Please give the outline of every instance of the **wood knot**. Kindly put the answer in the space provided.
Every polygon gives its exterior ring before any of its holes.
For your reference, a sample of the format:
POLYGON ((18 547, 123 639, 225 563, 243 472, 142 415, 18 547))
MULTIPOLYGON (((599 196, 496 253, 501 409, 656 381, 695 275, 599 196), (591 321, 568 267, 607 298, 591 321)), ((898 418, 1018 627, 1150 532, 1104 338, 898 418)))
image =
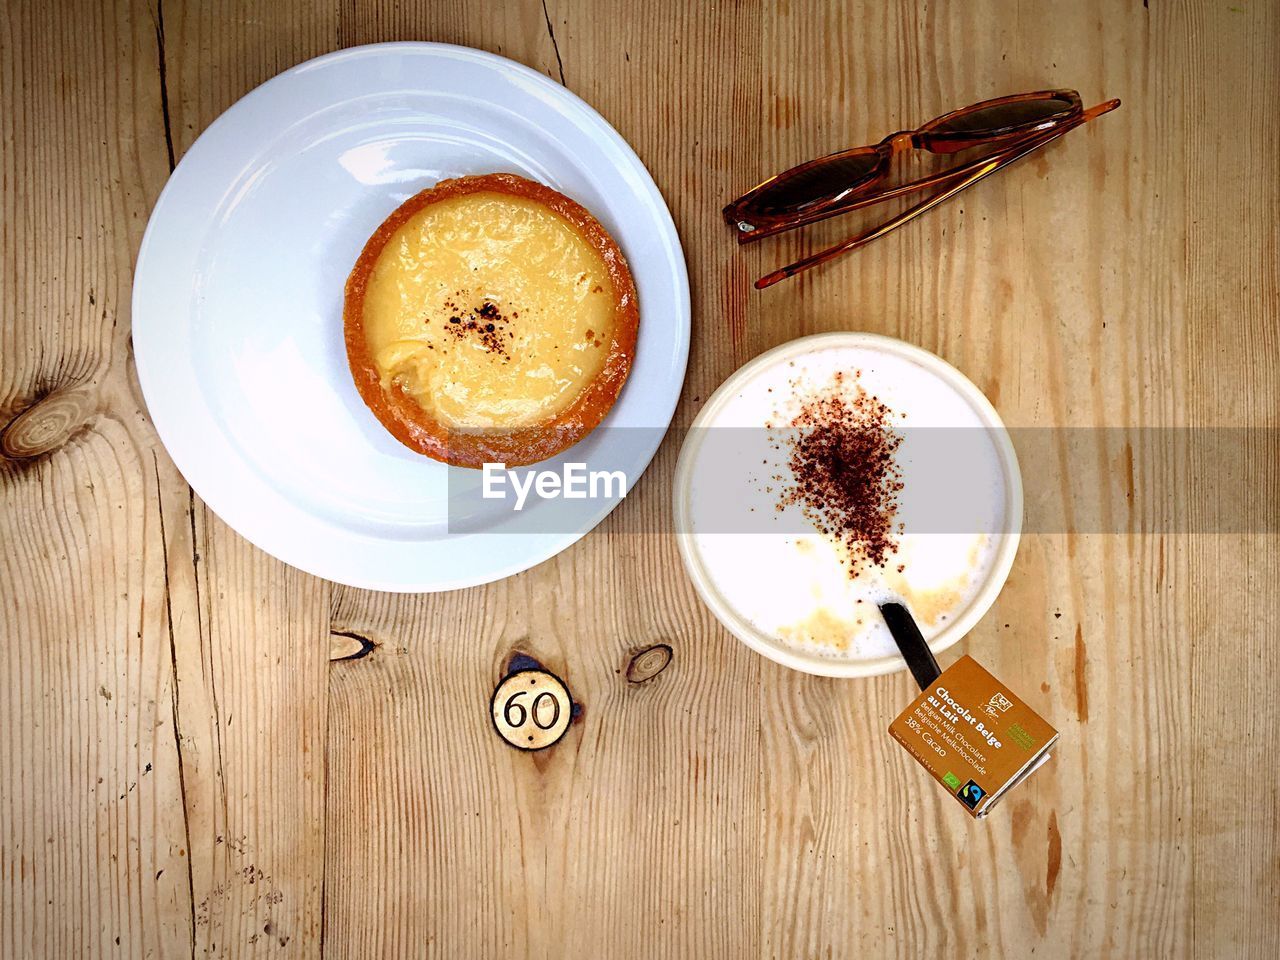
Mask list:
POLYGON ((94 404, 88 390, 76 388, 58 389, 38 400, 11 420, 0 432, 0 455, 11 460, 27 460, 46 455, 62 446, 84 428, 93 411, 94 404))
POLYGON ((547 668, 535 658, 516 648, 510 653, 503 672, 504 676, 520 671, 531 670, 545 671, 547 668))
POLYGON ((624 671, 626 679, 629 683, 638 684, 648 681, 664 670, 673 660, 673 648, 665 643, 659 643, 635 652, 631 657, 624 671))
POLYGON ((359 633, 335 629, 330 631, 330 654, 329 658, 331 662, 359 660, 373 653, 378 644, 370 638, 359 633))

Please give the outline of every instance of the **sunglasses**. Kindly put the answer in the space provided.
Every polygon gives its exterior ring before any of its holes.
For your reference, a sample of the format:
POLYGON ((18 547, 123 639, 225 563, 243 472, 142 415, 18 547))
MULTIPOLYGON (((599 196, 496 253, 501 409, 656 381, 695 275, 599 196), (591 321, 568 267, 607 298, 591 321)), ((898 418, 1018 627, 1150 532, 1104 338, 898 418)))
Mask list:
POLYGON ((1075 128, 1120 106, 1118 98, 1084 110, 1079 94, 1071 89, 1033 92, 983 101, 938 117, 918 129, 893 133, 877 144, 844 150, 794 167, 764 181, 723 208, 726 222, 736 229, 739 244, 747 243, 912 193, 931 190, 936 192, 881 224, 837 244, 759 278, 754 287, 762 289, 870 243, 951 198, 979 180, 1042 147, 1075 128), (939 172, 894 185, 886 183, 893 157, 918 149, 937 155, 957 154, 974 148, 985 148, 980 153, 939 172))

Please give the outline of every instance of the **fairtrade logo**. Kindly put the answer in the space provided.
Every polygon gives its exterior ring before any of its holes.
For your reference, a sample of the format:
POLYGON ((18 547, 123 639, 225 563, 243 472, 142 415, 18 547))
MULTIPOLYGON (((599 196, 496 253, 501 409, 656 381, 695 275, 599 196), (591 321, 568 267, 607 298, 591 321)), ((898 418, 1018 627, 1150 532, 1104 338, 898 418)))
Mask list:
POLYGON ((971 809, 975 809, 977 805, 985 795, 985 790, 978 785, 973 780, 969 780, 959 792, 960 799, 971 809))

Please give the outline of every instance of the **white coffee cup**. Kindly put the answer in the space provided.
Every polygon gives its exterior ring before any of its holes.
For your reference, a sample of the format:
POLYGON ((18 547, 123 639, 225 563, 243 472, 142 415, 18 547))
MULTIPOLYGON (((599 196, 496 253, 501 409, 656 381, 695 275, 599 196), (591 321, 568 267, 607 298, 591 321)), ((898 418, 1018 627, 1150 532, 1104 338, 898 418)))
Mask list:
MULTIPOLYGON (((701 457, 712 455, 706 442, 711 430, 723 424, 722 413, 761 374, 823 350, 851 348, 910 363, 913 377, 917 368, 948 390, 955 403, 968 405, 963 414, 982 428, 981 433, 991 441, 1003 493, 1003 525, 992 544, 993 550, 983 579, 967 593, 968 601, 941 625, 924 631, 935 654, 951 646, 967 633, 988 610, 1005 583, 1018 547, 1023 514, 1023 491, 1020 471, 1009 435, 995 409, 976 386, 951 365, 927 351, 894 338, 873 334, 848 332, 815 335, 786 343, 755 358, 730 376, 707 401, 689 430, 677 464, 674 493, 674 512, 679 547, 686 570, 703 601, 727 629, 754 650, 783 665, 812 674, 847 677, 879 675, 906 668, 903 659, 895 654, 866 657, 826 655, 798 647, 763 629, 738 610, 716 583, 695 533, 696 523, 693 486, 701 457)), ((878 611, 871 609, 866 615, 878 617, 878 611)))

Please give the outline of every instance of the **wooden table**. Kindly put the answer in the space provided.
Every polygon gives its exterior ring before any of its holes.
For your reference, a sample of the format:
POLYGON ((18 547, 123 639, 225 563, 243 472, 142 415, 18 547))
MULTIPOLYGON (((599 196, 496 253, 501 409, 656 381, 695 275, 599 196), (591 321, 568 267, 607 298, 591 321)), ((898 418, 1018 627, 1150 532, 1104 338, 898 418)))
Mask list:
POLYGON ((1274 0, 1100 3, 670 3, 557 0, 478 4, 350 1, 19 3, 1 14, 3 203, 0 309, 0 638, 0 956, 677 957, 1273 956, 1280 936, 1280 710, 1275 697, 1278 452, 1266 433, 1235 494, 1199 482, 1216 461, 1145 442, 1023 463, 1031 497, 1068 502, 1088 483, 1112 530, 1029 534, 997 607, 943 663, 967 649, 1037 704, 1064 734, 1053 762, 983 822, 971 822, 884 733, 913 690, 906 673, 867 682, 816 679, 773 666, 732 639, 698 603, 667 534, 671 477, 683 428, 716 385, 752 355, 803 333, 854 328, 897 335, 941 354, 973 378, 1017 427, 1277 426, 1280 386, 1276 253, 1280 9, 1274 0), (343 46, 396 39, 444 40, 501 53, 549 74, 595 105, 636 148, 667 198, 688 252, 695 330, 685 392, 672 431, 634 495, 600 528, 554 560, 504 582, 442 596, 395 596, 343 588, 291 570, 247 544, 194 497, 158 442, 139 394, 130 348, 130 273, 146 220, 171 168, 200 132, 242 94, 292 64, 343 46), (1051 86, 1078 86, 1087 102, 1123 97, 1118 111, 840 264, 759 294, 749 280, 850 225, 737 251, 718 216, 721 203, 765 174, 992 95, 1051 86), (562 744, 537 756, 507 749, 490 729, 487 701, 506 658, 519 648, 564 675, 587 711, 562 744), (1247 519, 1231 534, 1174 522, 1228 495, 1247 519), (650 682, 630 685, 622 672, 635 650, 663 641, 674 662, 650 682))

